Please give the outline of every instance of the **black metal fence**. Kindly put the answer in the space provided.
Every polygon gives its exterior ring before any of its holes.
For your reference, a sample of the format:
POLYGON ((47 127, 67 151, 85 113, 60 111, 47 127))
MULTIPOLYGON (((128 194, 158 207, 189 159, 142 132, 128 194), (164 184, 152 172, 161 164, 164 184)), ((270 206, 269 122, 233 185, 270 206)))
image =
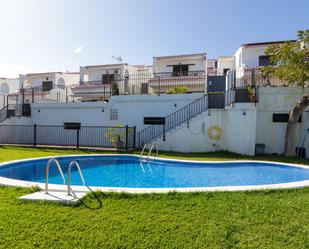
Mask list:
POLYGON ((254 103, 256 104, 259 100, 259 88, 257 87, 239 87, 235 88, 231 88, 229 89, 225 92, 225 106, 228 106, 237 103, 254 103))
POLYGON ((188 71, 181 74, 169 73, 155 73, 152 79, 149 80, 149 88, 153 93, 158 94, 167 93, 171 94, 178 93, 188 93, 205 92, 206 88, 206 83, 207 77, 204 71, 188 71))
POLYGON ((115 75, 107 81, 86 81, 71 87, 72 95, 77 99, 83 101, 102 100, 106 100, 112 96, 117 95, 129 95, 150 94, 154 94, 158 95, 163 94, 190 93, 201 92, 205 92, 206 86, 206 75, 204 71, 191 71, 181 74, 169 73, 141 74, 119 75, 115 75))
MULTIPOLYGON (((80 101, 107 101, 111 96, 118 95, 128 95, 151 94, 159 95, 164 94, 189 93, 207 92, 207 74, 203 71, 189 71, 180 73, 167 72, 163 73, 141 73, 124 75, 116 74, 98 81, 90 81, 80 82, 79 84, 70 86, 63 86, 55 85, 50 88, 38 87, 20 89, 19 93, 8 97, 2 101, 5 105, 12 103, 24 104, 27 103, 42 103, 46 102, 53 103, 64 103, 80 101)), ((226 76, 227 82, 225 91, 229 91, 229 89, 244 89, 248 87, 275 86, 285 85, 276 78, 264 78, 259 68, 249 68, 228 71, 220 76, 226 76)), ((217 72, 215 76, 219 76, 217 72)), ((210 74, 208 77, 212 77, 210 74)))
POLYGON ((16 144, 37 146, 42 145, 58 146, 81 147, 106 148, 112 148, 124 150, 135 148, 136 142, 135 138, 136 136, 136 128, 127 126, 122 127, 102 126, 82 126, 74 129, 61 126, 35 125, 0 125, 0 144, 16 144))
POLYGON ((70 86, 59 86, 55 85, 50 89, 46 89, 42 87, 40 87, 24 88, 20 89, 18 99, 19 97, 19 103, 48 103, 52 102, 65 103, 72 102, 76 101, 76 99, 72 93, 71 88, 70 86))
POLYGON ((234 79, 233 80, 233 87, 239 88, 244 87, 264 87, 273 86, 271 87, 286 86, 285 82, 274 77, 266 77, 266 76, 262 74, 262 72, 260 68, 245 68, 243 69, 233 70, 228 73, 231 75, 233 75, 234 79))

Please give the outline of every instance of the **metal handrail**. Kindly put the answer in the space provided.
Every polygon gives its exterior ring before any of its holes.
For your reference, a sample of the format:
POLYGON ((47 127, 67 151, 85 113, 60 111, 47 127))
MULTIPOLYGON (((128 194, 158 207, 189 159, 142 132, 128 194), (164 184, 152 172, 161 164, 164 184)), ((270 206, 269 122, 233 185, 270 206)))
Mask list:
POLYGON ((140 155, 140 158, 142 158, 145 148, 146 150, 147 144, 146 142, 143 147, 142 151, 140 155))
POLYGON ((64 185, 65 183, 65 178, 59 162, 56 158, 51 158, 48 162, 46 166, 45 175, 45 192, 47 195, 48 191, 48 185, 49 173, 49 169, 51 165, 51 164, 53 161, 56 165, 60 173, 63 180, 64 185))
POLYGON ((156 144, 152 144, 149 151, 148 156, 148 160, 149 160, 151 153, 153 149, 154 146, 156 149, 156 157, 158 157, 158 145, 156 144))
POLYGON ((149 144, 145 143, 143 147, 142 151, 140 155, 140 159, 142 159, 142 157, 146 148, 147 148, 147 146, 149 147, 149 151, 147 157, 147 161, 149 161, 150 156, 154 147, 156 148, 156 157, 158 157, 158 145, 156 144, 149 144))
POLYGON ((145 128, 138 133, 139 140, 139 144, 147 143, 157 137, 185 122, 195 117, 208 109, 208 95, 204 94, 203 96, 197 99, 181 108, 165 117, 166 122, 164 126, 158 125, 152 125, 145 128))
POLYGON ((74 160, 74 161, 71 162, 68 168, 68 178, 67 189, 67 193, 68 195, 72 194, 70 193, 71 191, 69 190, 71 190, 70 186, 71 182, 71 170, 73 166, 76 166, 80 175, 81 178, 84 186, 85 186, 85 180, 81 170, 80 166, 78 162, 74 160))

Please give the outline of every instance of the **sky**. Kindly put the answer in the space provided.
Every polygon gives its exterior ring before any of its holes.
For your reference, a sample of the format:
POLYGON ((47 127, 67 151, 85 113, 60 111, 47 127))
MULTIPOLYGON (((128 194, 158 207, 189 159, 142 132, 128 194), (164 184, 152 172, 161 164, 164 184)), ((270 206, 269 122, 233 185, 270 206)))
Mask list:
POLYGON ((309 0, 180 0, 0 0, 0 77, 16 77, 20 74, 38 72, 61 71, 79 71, 79 66, 112 63, 118 62, 112 56, 121 56, 124 62, 131 64, 146 64, 151 65, 153 56, 206 52, 208 58, 215 58, 219 56, 232 55, 242 43, 278 40, 295 39, 297 30, 304 29, 309 29, 309 0))

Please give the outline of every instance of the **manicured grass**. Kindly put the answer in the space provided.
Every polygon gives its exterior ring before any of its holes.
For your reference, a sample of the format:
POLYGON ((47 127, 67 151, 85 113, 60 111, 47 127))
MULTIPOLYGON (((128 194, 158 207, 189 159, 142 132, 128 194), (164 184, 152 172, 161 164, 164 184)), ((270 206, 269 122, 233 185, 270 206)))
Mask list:
MULTIPOLYGON (((0 248, 309 248, 309 188, 289 190, 271 191, 199 193, 178 193, 139 195, 95 193, 89 195, 74 207, 41 202, 37 203, 18 201, 17 197, 30 193, 30 189, 0 187, 0 248)), ((32 157, 55 155, 86 153, 72 150, 34 149, 28 148, 0 147, 0 161, 4 161, 32 157)), ((182 155, 189 159, 236 159, 239 155, 225 153, 198 154, 182 155)), ((308 164, 308 162, 294 158, 283 159, 279 157, 264 157, 258 159, 271 159, 308 164)), ((180 154, 164 153, 164 156, 180 157, 180 154)))

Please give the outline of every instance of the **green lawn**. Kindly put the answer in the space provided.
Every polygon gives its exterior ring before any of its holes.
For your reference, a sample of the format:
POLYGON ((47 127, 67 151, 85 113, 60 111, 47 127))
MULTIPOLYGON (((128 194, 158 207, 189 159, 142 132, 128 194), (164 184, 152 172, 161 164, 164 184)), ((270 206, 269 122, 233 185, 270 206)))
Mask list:
MULTIPOLYGON (((198 193, 178 193, 139 195, 98 193, 88 196, 75 206, 64 206, 59 204, 23 202, 16 198, 31 192, 31 189, 0 187, 0 248, 151 248, 300 248, 309 248, 309 188, 290 190, 271 191, 198 193)), ((84 153, 92 153, 73 150, 64 150, 0 147, 0 161, 42 156, 84 153)), ((159 153, 164 156, 203 160, 251 158, 227 153, 211 153, 182 155, 174 153, 159 153)), ((285 161, 309 164, 309 162, 295 158, 264 157, 259 159, 285 161)))

